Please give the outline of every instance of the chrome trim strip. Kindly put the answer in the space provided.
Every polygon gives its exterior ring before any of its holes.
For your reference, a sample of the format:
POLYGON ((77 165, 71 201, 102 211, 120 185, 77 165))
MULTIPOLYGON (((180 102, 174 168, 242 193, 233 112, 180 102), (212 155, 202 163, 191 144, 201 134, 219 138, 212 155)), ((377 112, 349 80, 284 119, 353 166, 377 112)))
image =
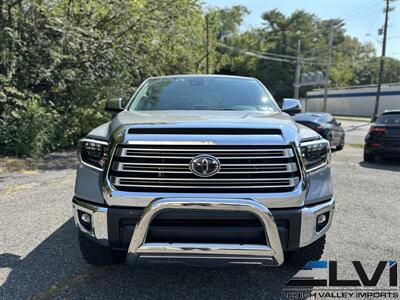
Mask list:
POLYGON ((192 254, 204 254, 205 251, 214 251, 213 255, 214 254, 218 254, 231 255, 233 251, 259 251, 259 255, 265 254, 265 251, 270 251, 271 249, 268 245, 248 244, 239 245, 241 244, 208 243, 204 243, 202 248, 199 249, 199 243, 145 243, 135 252, 140 254, 149 253, 159 252, 160 250, 164 253, 175 253, 181 249, 185 251, 185 253, 192 254))
POLYGON ((91 142, 101 144, 107 146, 109 146, 109 143, 101 140, 97 140, 88 138, 84 138, 79 141, 81 142, 91 142))
POLYGON ((181 166, 188 167, 189 164, 188 163, 186 164, 182 163, 184 164, 167 163, 163 164, 165 163, 120 163, 126 165, 143 166, 161 166, 159 167, 167 166, 165 167, 174 166, 181 166))
POLYGON ((146 258, 147 254, 154 258, 168 258, 174 256, 182 257, 187 254, 192 255, 196 255, 196 258, 205 259, 212 259, 215 257, 220 257, 229 261, 237 259, 249 259, 262 262, 270 259, 274 259, 273 265, 281 265, 284 260, 283 252, 276 224, 271 212, 265 207, 256 201, 248 199, 224 199, 202 198, 197 199, 187 198, 165 198, 152 201, 145 209, 135 228, 131 242, 129 246, 127 260, 131 262, 135 262, 140 258, 146 258), (169 244, 165 243, 146 243, 146 238, 149 226, 156 215, 163 211, 168 209, 181 210, 210 210, 243 211, 250 212, 259 218, 263 225, 265 230, 267 245, 210 244, 208 243, 190 243, 188 244, 176 243, 169 244))
POLYGON ((80 153, 78 159, 79 159, 79 163, 80 163, 94 170, 99 171, 103 171, 103 169, 87 163, 86 162, 82 160, 80 153))
POLYGON ((312 206, 302 208, 301 211, 302 218, 301 222, 301 226, 300 247, 304 247, 312 243, 325 234, 331 226, 334 214, 335 200, 333 197, 330 201, 319 204, 312 206), (330 212, 328 222, 326 226, 321 230, 317 232, 316 229, 316 222, 318 215, 326 212, 330 212))
POLYGON ((185 168, 181 170, 174 170, 176 171, 170 170, 155 170, 137 169, 124 169, 122 165, 124 164, 120 164, 118 167, 117 171, 127 172, 138 173, 149 173, 168 174, 194 174, 187 168, 185 168))
POLYGON ((216 193, 211 190, 204 193, 201 193, 182 190, 182 192, 156 192, 122 191, 116 190, 111 187, 111 183, 102 183, 103 195, 106 201, 109 206, 147 207, 149 203, 156 199, 162 198, 179 197, 192 197, 193 199, 209 197, 224 199, 241 198, 249 199, 250 198, 255 200, 269 208, 288 208, 301 207, 303 206, 307 190, 303 190, 304 183, 300 181, 300 183, 292 191, 288 192, 274 193, 270 192, 258 193, 250 189, 245 193, 237 193, 232 190, 232 193, 216 193))
POLYGON ((119 185, 121 180, 142 181, 183 181, 204 182, 231 182, 229 181, 239 182, 243 181, 245 182, 262 181, 260 182, 269 181, 289 181, 293 182, 294 177, 282 178, 239 178, 241 179, 235 178, 226 178, 222 179, 218 178, 182 178, 167 178, 145 177, 111 177, 116 179, 116 184, 119 185))
MULTIPOLYGON (((216 155, 216 156, 219 160, 238 159, 267 159, 286 158, 291 158, 287 156, 234 156, 222 156, 216 155)), ((190 159, 190 160, 194 158, 193 156, 167 156, 169 155, 160 156, 150 155, 152 156, 146 155, 121 155, 121 157, 138 158, 146 158, 167 159, 190 159)))
MULTIPOLYGON (((297 171, 297 167, 296 163, 288 163, 286 164, 222 164, 220 170, 217 174, 258 174, 294 172, 297 171), (227 168, 230 167, 236 167, 241 167, 239 168, 227 168), (264 167, 266 169, 260 169, 264 167), (259 169, 255 169, 258 167, 259 169), (268 167, 272 169, 268 169, 268 167)), ((112 167, 112 170, 123 172, 150 173, 172 173, 193 174, 189 169, 189 164, 155 164, 137 163, 115 162, 112 167), (183 167, 168 170, 167 167, 183 167), (150 170, 143 167, 156 168, 152 170, 150 170), (115 169, 115 165, 117 166, 115 169)))
POLYGON ((296 166, 296 163, 289 163, 285 164, 279 163, 265 163, 257 164, 259 163, 255 163, 253 164, 221 164, 221 167, 243 167, 254 167, 252 166, 259 167, 266 167, 270 166, 273 167, 288 166, 296 166))
MULTIPOLYGON (((295 156, 292 149, 285 148, 269 149, 245 149, 247 148, 241 149, 217 149, 219 148, 213 149, 178 149, 180 148, 174 149, 151 149, 149 150, 145 148, 122 148, 120 156, 123 157, 136 157, 136 154, 131 155, 127 153, 128 151, 147 152, 162 152, 166 151, 173 152, 199 152, 197 153, 210 152, 220 153, 227 152, 253 152, 257 153, 268 152, 273 152, 278 153, 283 155, 270 156, 276 158, 286 158, 295 156)), ((173 156, 168 156, 171 154, 165 153, 164 157, 173 158, 173 156)), ((159 156, 150 156, 156 158, 159 156)), ((143 156, 139 154, 138 156, 143 156)), ((266 157, 271 157, 267 155, 266 157)), ((261 156, 264 157, 264 155, 261 156)))
POLYGON ((247 186, 249 185, 243 186, 208 186, 200 185, 192 186, 184 185, 186 186, 172 185, 167 185, 169 186, 163 185, 133 184, 126 185, 122 184, 118 184, 121 186, 137 187, 141 187, 146 188, 146 187, 155 188, 164 188, 169 189, 167 188, 182 189, 194 189, 198 188, 217 189, 229 189, 227 188, 236 189, 245 189, 247 188, 252 189, 269 188, 273 188, 292 187, 295 185, 273 185, 263 186, 265 185, 257 186, 247 186))
MULTIPOLYGON (((168 170, 156 170, 136 169, 124 169, 118 168, 117 172, 118 171, 128 172, 139 173, 149 173, 170 174, 194 174, 190 171, 182 170, 174 170, 176 171, 168 170)), ((264 174, 279 173, 292 172, 294 171, 286 170, 263 171, 254 171, 250 169, 249 170, 237 171, 219 171, 218 174, 264 174)))
POLYGON ((226 152, 280 152, 287 151, 293 155, 291 149, 278 148, 274 149, 266 149, 258 148, 250 149, 246 148, 240 149, 231 149, 229 148, 225 149, 221 148, 211 149, 204 149, 194 148, 190 149, 186 148, 175 148, 177 149, 170 148, 172 149, 164 148, 160 149, 154 148, 124 148, 124 150, 129 150, 143 152, 149 151, 150 152, 154 151, 155 152, 161 152, 165 151, 176 152, 226 152))
POLYGON ((107 208, 94 205, 74 199, 72 203, 74 220, 75 224, 82 232, 86 233, 99 240, 103 244, 108 244, 108 235, 107 216, 108 210, 107 208), (91 215, 92 223, 92 229, 93 230, 89 231, 81 225, 78 216, 78 210, 85 212, 91 215))
POLYGON ((179 145, 214 145, 216 144, 212 141, 183 141, 185 140, 179 141, 159 141, 141 140, 130 140, 126 142, 126 144, 131 145, 179 145))

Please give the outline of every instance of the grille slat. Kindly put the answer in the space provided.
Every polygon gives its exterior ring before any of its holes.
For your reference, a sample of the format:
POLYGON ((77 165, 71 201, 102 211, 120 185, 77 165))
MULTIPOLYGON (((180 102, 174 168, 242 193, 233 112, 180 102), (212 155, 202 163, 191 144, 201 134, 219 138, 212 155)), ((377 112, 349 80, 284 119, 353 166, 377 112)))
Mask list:
MULTIPOLYGON (((210 178, 189 179, 190 178, 162 178, 142 177, 114 177, 118 180, 125 180, 136 181, 134 180, 147 181, 186 181, 202 183, 213 183, 217 181, 227 181, 226 179, 210 178)), ((274 178, 241 178, 243 179, 230 178, 229 181, 278 181, 274 178)), ((279 181, 285 180, 289 181, 293 179, 291 178, 282 178, 284 179, 279 179, 279 181)))
POLYGON ((300 175, 293 149, 289 147, 267 146, 239 146, 233 145, 229 146, 203 145, 161 145, 156 148, 143 145, 123 145, 116 149, 108 176, 116 189, 130 191, 185 191, 206 193, 208 188, 215 192, 244 192, 248 189, 253 192, 284 192, 293 190, 300 180, 300 175), (208 154, 217 158, 221 164, 220 170, 216 175, 206 178, 199 177, 192 173, 189 167, 190 161, 195 157, 202 154, 208 154))
MULTIPOLYGON (((277 173, 288 172, 293 172, 297 171, 297 167, 295 163, 289 163, 287 164, 222 164, 220 169, 219 174, 248 174, 246 173, 259 174, 277 173)), ((122 162, 118 163, 114 163, 112 169, 116 171, 122 172, 147 173, 172 173, 192 174, 187 164, 181 164, 180 166, 172 165, 155 164, 147 166, 143 164, 138 165, 134 163, 129 163, 122 162)))
MULTIPOLYGON (((199 152, 197 151, 206 152, 215 152, 219 150, 214 149, 184 148, 179 149, 167 148, 163 148, 161 151, 160 148, 126 148, 125 152, 126 151, 143 151, 148 152, 152 151, 159 152, 171 152, 169 151, 175 152, 179 151, 180 152, 188 152, 186 151, 193 152, 199 152)), ((277 152, 282 153, 282 151, 291 150, 291 149, 280 150, 274 149, 266 149, 268 148, 262 149, 246 149, 241 148, 237 149, 224 149, 221 151, 226 152, 252 152, 256 151, 269 152, 277 152)))
POLYGON ((167 148, 165 149, 141 148, 124 148, 118 153, 121 157, 138 158, 161 158, 182 159, 190 159, 198 155, 206 153, 216 156, 220 159, 253 159, 284 158, 293 157, 293 149, 284 149, 280 150, 274 149, 244 149, 228 149, 228 151, 225 149, 221 150, 215 149, 200 149, 196 150, 192 149, 181 149, 183 150, 167 148))

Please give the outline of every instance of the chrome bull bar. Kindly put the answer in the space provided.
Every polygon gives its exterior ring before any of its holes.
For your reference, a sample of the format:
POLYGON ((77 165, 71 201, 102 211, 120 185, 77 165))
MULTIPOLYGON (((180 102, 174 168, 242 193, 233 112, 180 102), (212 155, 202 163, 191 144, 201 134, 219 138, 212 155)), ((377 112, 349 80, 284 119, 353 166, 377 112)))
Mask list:
POLYGON ((163 198, 152 201, 145 209, 135 228, 133 236, 130 243, 127 255, 127 260, 130 264, 148 260, 165 260, 181 262, 213 260, 219 261, 224 260, 224 263, 243 264, 259 264, 279 266, 283 263, 284 259, 283 251, 280 240, 276 224, 272 214, 268 209, 256 201, 249 199, 179 198, 163 198), (267 245, 241 244, 197 243, 166 243, 146 242, 146 238, 149 227, 152 221, 158 214, 165 210, 207 210, 230 211, 240 211, 252 213, 259 218, 263 225, 266 236, 267 245))

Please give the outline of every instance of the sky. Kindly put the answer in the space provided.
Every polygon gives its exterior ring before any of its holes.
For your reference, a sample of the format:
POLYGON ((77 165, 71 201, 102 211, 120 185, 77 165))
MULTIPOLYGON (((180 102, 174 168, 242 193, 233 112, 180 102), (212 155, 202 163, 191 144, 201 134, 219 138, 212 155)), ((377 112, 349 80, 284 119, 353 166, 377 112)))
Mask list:
MULTIPOLYGON (((356 37, 363 42, 371 42, 377 50, 377 54, 381 55, 382 37, 378 35, 378 28, 382 27, 384 23, 384 15, 383 11, 385 4, 385 0, 204 0, 206 7, 215 6, 223 8, 235 5, 242 5, 247 7, 251 13, 246 16, 241 29, 244 30, 251 28, 262 26, 263 22, 261 18, 262 13, 268 10, 277 9, 286 15, 290 15, 294 10, 301 9, 313 13, 322 19, 340 18, 344 20, 345 24, 345 28, 348 34, 356 37)), ((400 0, 391 4, 395 11, 389 12, 388 33, 386 55, 391 57, 400 58, 400 0)))

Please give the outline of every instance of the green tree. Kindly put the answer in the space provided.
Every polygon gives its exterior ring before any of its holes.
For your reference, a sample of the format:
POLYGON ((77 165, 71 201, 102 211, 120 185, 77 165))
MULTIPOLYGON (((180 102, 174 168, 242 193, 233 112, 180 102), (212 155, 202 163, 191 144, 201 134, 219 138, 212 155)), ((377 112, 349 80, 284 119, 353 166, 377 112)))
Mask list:
MULTIPOLYGON (((0 46, 0 85, 4 96, 0 103, 0 120, 7 129, 1 132, 0 140, 6 135, 15 136, 13 129, 22 131, 18 118, 9 115, 9 111, 17 111, 14 115, 24 116, 26 111, 33 107, 32 98, 39 106, 37 111, 45 115, 58 116, 46 124, 33 124, 43 128, 38 135, 32 136, 41 151, 45 152, 72 146, 92 128, 110 118, 103 111, 105 99, 116 96, 129 96, 137 85, 149 76, 182 73, 194 73, 203 53, 204 20, 200 3, 195 0, 126 0, 116 1, 100 0, 96 1, 68 0, 43 1, 37 0, 2 0, 0 4, 0 35, 2 42, 0 46), (51 130, 43 129, 51 126, 51 130), (49 136, 41 138, 45 133, 49 136)), ((14 151, 12 147, 2 147, 1 152, 20 155, 38 153, 24 146, 25 151, 14 151)), ((20 140, 16 138, 6 143, 20 144, 20 140)))

